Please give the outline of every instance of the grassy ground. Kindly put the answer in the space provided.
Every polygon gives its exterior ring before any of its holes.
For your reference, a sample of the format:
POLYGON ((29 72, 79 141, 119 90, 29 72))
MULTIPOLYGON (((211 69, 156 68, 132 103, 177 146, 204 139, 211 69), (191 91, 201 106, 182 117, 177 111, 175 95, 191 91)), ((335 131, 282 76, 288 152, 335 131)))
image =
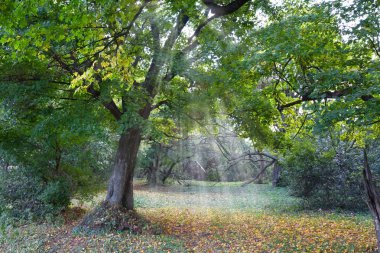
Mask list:
MULTIPOLYGON (((143 233, 138 235, 127 232, 80 232, 73 229, 82 215, 81 209, 73 209, 66 216, 66 222, 59 224, 31 224, 15 228, 14 227, 2 228, 3 232, 0 236, 0 251, 5 252, 288 252, 372 252, 375 248, 375 239, 373 227, 370 217, 365 215, 346 214, 319 212, 304 213, 298 209, 298 200, 289 196, 285 188, 273 188, 268 185, 252 185, 242 188, 239 184, 223 183, 214 184, 198 182, 190 186, 181 186, 159 187, 152 189, 137 184, 135 193, 137 212, 152 224, 160 228, 161 234, 143 233)), ((94 202, 83 205, 89 209, 104 197, 100 195, 94 202)))

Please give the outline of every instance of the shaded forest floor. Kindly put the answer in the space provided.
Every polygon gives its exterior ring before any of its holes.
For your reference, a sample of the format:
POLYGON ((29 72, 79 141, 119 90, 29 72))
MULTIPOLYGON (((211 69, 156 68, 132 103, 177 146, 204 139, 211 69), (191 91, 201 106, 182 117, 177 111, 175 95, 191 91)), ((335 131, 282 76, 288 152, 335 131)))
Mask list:
POLYGON ((140 185, 136 185, 136 199, 137 213, 159 229, 159 234, 144 232, 138 235, 128 231, 112 232, 99 231, 95 232, 77 231, 75 227, 84 215, 84 208, 89 210, 104 197, 100 195, 92 203, 81 203, 81 208, 75 207, 65 214, 61 221, 54 224, 30 224, 15 228, 14 227, 4 228, 0 240, 0 252, 7 252, 370 252, 374 251, 376 244, 372 222, 369 216, 365 215, 329 212, 305 212, 298 209, 299 204, 297 199, 290 197, 284 188, 273 188, 268 185, 250 185, 243 188, 233 183, 222 183, 214 184, 197 182, 191 186, 181 186, 159 187, 152 189, 140 185))

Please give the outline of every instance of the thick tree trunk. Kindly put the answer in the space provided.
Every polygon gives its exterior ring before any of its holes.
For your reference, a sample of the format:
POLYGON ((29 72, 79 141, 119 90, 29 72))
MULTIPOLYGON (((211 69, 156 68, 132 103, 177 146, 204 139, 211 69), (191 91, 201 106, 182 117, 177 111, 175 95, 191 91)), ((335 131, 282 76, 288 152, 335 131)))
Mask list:
POLYGON ((367 197, 367 203, 374 220, 375 227, 377 239, 378 252, 380 252, 380 201, 379 196, 376 190, 372 180, 372 176, 368 161, 367 153, 366 149, 363 149, 364 167, 363 172, 364 182, 364 186, 367 197))
POLYGON ((113 172, 109 183, 107 195, 105 201, 112 206, 121 206, 125 207, 130 210, 132 210, 134 206, 133 195, 133 179, 134 169, 136 164, 137 158, 137 152, 138 152, 141 140, 141 129, 133 128, 122 134, 119 140, 118 147, 113 168, 113 172))

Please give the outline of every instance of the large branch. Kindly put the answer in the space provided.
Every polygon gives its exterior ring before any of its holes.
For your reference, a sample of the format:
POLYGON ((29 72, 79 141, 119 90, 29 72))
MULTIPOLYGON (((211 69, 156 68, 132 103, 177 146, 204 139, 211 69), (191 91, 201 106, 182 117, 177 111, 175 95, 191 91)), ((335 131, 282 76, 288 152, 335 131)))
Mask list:
MULTIPOLYGON (((199 24, 195 30, 193 34, 188 40, 189 43, 192 42, 193 39, 197 37, 198 37, 198 36, 204 27, 214 19, 218 17, 215 15, 209 18, 205 21, 199 24)), ((189 48, 190 46, 192 44, 189 44, 189 48)))
MULTIPOLYGON (((184 27, 185 27, 189 20, 189 16, 185 14, 182 12, 180 12, 177 17, 176 25, 175 26, 172 30, 168 37, 168 38, 165 42, 163 49, 163 57, 165 57, 165 59, 163 59, 163 63, 167 63, 170 57, 174 58, 172 57, 180 56, 181 53, 176 53, 176 55, 175 56, 171 55, 171 50, 172 50, 175 43, 181 34, 184 27)), ((172 66, 167 72, 163 79, 163 81, 167 82, 173 79, 176 74, 173 70, 172 66)))
MULTIPOLYGON (((111 98, 111 101, 107 102, 102 102, 102 104, 106 109, 110 111, 110 113, 117 119, 115 120, 120 120, 122 115, 122 114, 117 106, 113 100, 111 98)), ((99 91, 94 89, 93 84, 90 84, 87 88, 87 92, 91 94, 94 98, 98 99, 100 97, 100 93, 99 91)))
MULTIPOLYGON (((166 64, 167 64, 171 56, 171 52, 177 40, 181 34, 183 29, 186 25, 190 18, 182 12, 180 12, 177 17, 175 26, 171 31, 167 39, 166 40, 162 49, 160 47, 160 41, 158 25, 153 17, 151 20, 151 31, 153 39, 154 47, 154 51, 153 58, 150 65, 149 69, 146 75, 146 78, 143 84, 146 88, 150 96, 153 97, 154 93, 155 83, 156 85, 160 69, 166 64)), ((173 76, 170 71, 163 79, 165 81, 169 81, 173 76)))
MULTIPOLYGON (((75 69, 74 66, 69 64, 64 61, 60 55, 56 52, 51 49, 48 53, 52 58, 55 62, 57 62, 60 67, 64 70, 68 72, 72 75, 76 72, 80 73, 79 72, 78 69, 75 69)), ((83 71, 82 73, 79 74, 83 74, 83 71)))
POLYGON ((177 39, 180 35, 183 29, 186 25, 189 20, 189 16, 188 16, 182 12, 180 12, 177 17, 176 25, 169 35, 166 41, 165 40, 164 48, 165 52, 167 50, 173 49, 172 48, 177 39))
MULTIPOLYGON (((178 55, 187 55, 191 51, 196 48, 199 44, 197 38, 203 29, 205 27, 213 20, 216 18, 235 12, 247 2, 250 0, 236 0, 229 4, 225 6, 220 6, 214 3, 214 1, 203 0, 204 4, 208 6, 209 8, 214 14, 213 16, 200 23, 196 28, 192 36, 188 37, 188 45, 179 52, 178 51, 178 55)), ((189 19, 187 15, 182 12, 180 12, 177 18, 177 22, 175 27, 170 34, 167 39, 163 48, 164 54, 170 55, 169 50, 172 49, 174 44, 176 40, 180 35, 183 29, 187 23, 189 19)), ((162 80, 167 82, 173 79, 178 73, 174 73, 173 69, 169 69, 165 76, 162 80)), ((206 15, 207 17, 208 12, 207 10, 206 15)))
MULTIPOLYGON (((272 160, 269 166, 271 165, 278 160, 278 158, 274 156, 267 153, 261 152, 252 152, 249 150, 240 155, 228 158, 227 157, 229 165, 228 166, 225 170, 227 171, 228 170, 233 166, 243 161, 249 161, 253 163, 258 161, 262 161, 261 159, 259 160, 254 160, 253 161, 252 156, 264 156, 268 158, 272 159, 272 160)), ((253 179, 252 183, 254 181, 253 179)))
POLYGON ((230 14, 238 10, 239 9, 246 3, 251 0, 236 0, 225 6, 218 5, 213 1, 215 0, 203 0, 203 2, 211 11, 214 15, 213 16, 208 18, 197 26, 193 34, 188 40, 189 45, 182 51, 189 51, 189 49, 193 48, 199 44, 195 41, 193 41, 207 25, 209 23, 216 18, 230 14))
POLYGON ((267 168, 274 164, 276 161, 277 160, 273 160, 268 164, 253 178, 247 181, 246 181, 241 185, 242 187, 247 185, 255 181, 265 172, 267 168))
POLYGON ((153 17, 150 21, 151 32, 153 40, 153 54, 151 63, 146 75, 145 80, 142 84, 148 92, 148 93, 152 98, 154 96, 153 93, 160 69, 161 64, 160 60, 161 56, 160 38, 160 34, 157 22, 153 17))
MULTIPOLYGON (((322 99, 335 99, 346 96, 353 93, 352 88, 346 88, 346 89, 335 91, 328 91, 318 94, 318 96, 314 96, 312 97, 309 95, 302 96, 300 99, 281 105, 278 106, 278 110, 281 111, 286 108, 291 107, 295 105, 300 104, 303 102, 308 101, 314 101, 322 99)), ((364 101, 368 101, 375 98, 371 95, 362 95, 360 98, 364 101)))
POLYGON ((203 2, 211 11, 213 13, 217 16, 222 16, 230 14, 238 10, 239 9, 246 3, 251 0, 236 0, 226 5, 219 5, 215 3, 215 0, 203 0, 203 2))

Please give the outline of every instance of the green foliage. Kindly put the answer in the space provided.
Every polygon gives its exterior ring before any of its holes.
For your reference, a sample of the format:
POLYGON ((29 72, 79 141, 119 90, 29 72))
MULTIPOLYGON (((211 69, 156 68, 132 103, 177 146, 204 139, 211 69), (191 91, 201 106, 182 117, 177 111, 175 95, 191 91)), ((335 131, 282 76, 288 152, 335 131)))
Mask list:
POLYGON ((355 210, 364 210, 366 206, 363 193, 361 175, 360 150, 353 148, 347 148, 351 143, 340 142, 337 147, 332 145, 332 140, 327 137, 323 139, 305 141, 305 140, 296 142, 285 158, 283 176, 293 195, 303 198, 305 201, 306 208, 321 209, 333 209, 337 208, 355 210))
POLYGON ((209 169, 206 173, 206 180, 208 181, 215 182, 219 182, 221 181, 221 177, 220 174, 217 169, 209 169))
POLYGON ((24 169, 12 169, 12 171, 0 173, 0 214, 12 218, 31 220, 45 218, 47 218, 52 215, 56 215, 65 208, 67 207, 70 201, 70 194, 71 196, 69 185, 64 185, 64 183, 59 181, 52 181, 48 183, 43 182, 40 178, 24 169))
POLYGON ((64 181, 61 179, 62 180, 58 181, 49 182, 46 186, 43 191, 37 198, 46 204, 59 207, 67 207, 69 204, 71 195, 69 186, 70 186, 68 181, 64 181))
POLYGON ((286 150, 294 137, 306 134, 313 128, 322 133, 327 131, 330 126, 342 122, 348 125, 363 128, 365 133, 369 128, 378 128, 380 106, 379 99, 379 56, 373 43, 378 43, 379 39, 378 25, 375 17, 379 17, 379 8, 371 1, 356 1, 343 7, 340 1, 332 3, 326 2, 317 5, 312 1, 284 1, 279 8, 268 17, 268 21, 262 26, 255 27, 241 36, 239 44, 225 38, 225 43, 230 43, 230 50, 214 50, 218 57, 219 69, 211 71, 215 77, 212 88, 223 100, 227 112, 234 120, 239 133, 253 140, 256 145, 271 147, 276 150, 286 150), (353 27, 346 22, 357 25, 353 27))
MULTIPOLYGON (((8 81, 0 80, 0 87, 2 91, 0 95, 0 151, 2 155, 2 163, 4 172, 10 169, 9 173, 2 174, 2 181, 12 189, 20 188, 13 193, 3 189, 0 194, 4 200, 13 203, 12 211, 7 212, 12 216, 25 218, 29 213, 33 216, 44 217, 45 213, 56 212, 68 206, 71 197, 85 197, 101 188, 101 179, 108 169, 111 152, 112 142, 109 138, 112 134, 112 129, 107 120, 102 121, 104 125, 98 123, 100 118, 104 119, 102 112, 96 111, 86 103, 84 98, 73 99, 71 92, 62 91, 56 86, 46 81, 8 81), (26 198, 21 194, 25 190, 26 198)), ((33 64, 33 67, 26 68, 23 63, 14 75, 22 76, 24 71, 31 75, 49 78, 54 74, 41 70, 39 64, 33 64)))

